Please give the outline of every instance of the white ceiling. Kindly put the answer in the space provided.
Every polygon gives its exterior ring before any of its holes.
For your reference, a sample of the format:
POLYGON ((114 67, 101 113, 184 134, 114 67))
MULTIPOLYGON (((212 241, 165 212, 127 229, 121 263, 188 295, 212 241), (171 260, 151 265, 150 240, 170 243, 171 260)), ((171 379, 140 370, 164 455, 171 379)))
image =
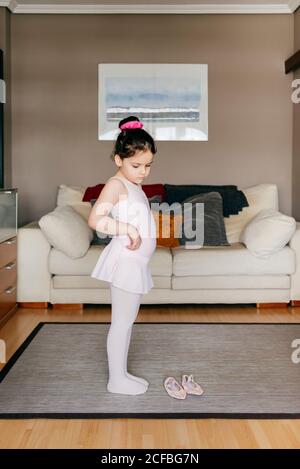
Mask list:
POLYGON ((115 0, 111 1, 99 0, 0 0, 0 6, 6 6, 14 13, 62 13, 107 14, 179 14, 236 13, 250 14, 255 13, 282 13, 291 14, 300 6, 300 0, 215 0, 211 1, 203 0, 156 0, 152 2, 148 0, 115 0))

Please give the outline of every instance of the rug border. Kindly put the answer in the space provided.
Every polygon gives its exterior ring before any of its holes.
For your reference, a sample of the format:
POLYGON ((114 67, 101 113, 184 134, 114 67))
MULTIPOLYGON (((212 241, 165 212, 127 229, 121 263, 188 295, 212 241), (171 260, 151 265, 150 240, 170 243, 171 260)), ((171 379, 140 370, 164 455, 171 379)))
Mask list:
MULTIPOLYGON (((300 419, 300 413, 211 413, 192 413, 187 413, 89 413, 4 413, 0 413, 0 419, 59 419, 101 419, 124 418, 129 419, 133 418, 144 419, 244 419, 266 419, 268 420, 273 419, 277 420, 288 419, 300 419)), ((45 321, 37 323, 37 325, 6 363, 0 372, 0 384, 7 374, 28 346, 44 325, 53 324, 73 324, 77 325, 88 324, 110 324, 110 322, 91 321, 87 322, 53 321, 45 321)), ((261 326, 266 325, 291 326, 296 325, 300 326, 300 323, 263 323, 257 322, 253 323, 235 322, 137 322, 134 324, 186 324, 209 325, 259 325, 261 326)))

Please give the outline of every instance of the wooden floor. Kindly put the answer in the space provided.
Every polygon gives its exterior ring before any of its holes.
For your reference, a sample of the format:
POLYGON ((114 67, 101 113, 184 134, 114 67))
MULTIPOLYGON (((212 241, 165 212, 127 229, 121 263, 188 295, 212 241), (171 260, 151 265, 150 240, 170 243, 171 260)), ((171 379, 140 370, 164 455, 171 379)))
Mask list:
MULTIPOLYGON (((300 420, 243 420, 209 419, 120 419, 78 420, 42 419, 0 420, 0 448, 95 448, 124 449, 140 448, 144 449, 187 448, 300 448, 300 420)), ((248 305, 210 305, 200 306, 182 305, 160 306, 142 305, 136 322, 246 322, 274 322, 279 323, 300 322, 300 307, 264 309, 257 309, 248 305)), ((7 353, 6 357, 7 361, 14 352, 40 321, 85 322, 110 322, 110 306, 92 307, 88 305, 81 311, 59 311, 50 309, 19 309, 0 331, 0 338, 6 341, 7 353)))

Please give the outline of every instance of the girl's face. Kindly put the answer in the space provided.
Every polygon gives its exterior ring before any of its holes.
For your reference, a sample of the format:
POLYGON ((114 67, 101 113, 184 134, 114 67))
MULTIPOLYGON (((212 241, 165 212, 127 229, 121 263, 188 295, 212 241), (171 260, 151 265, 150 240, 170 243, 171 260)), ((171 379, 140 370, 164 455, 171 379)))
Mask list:
POLYGON ((126 158, 122 159, 116 154, 115 159, 116 163, 126 178, 133 182, 137 184, 141 184, 145 178, 147 178, 150 172, 151 165, 153 161, 154 156, 150 150, 145 151, 137 151, 133 156, 126 158))

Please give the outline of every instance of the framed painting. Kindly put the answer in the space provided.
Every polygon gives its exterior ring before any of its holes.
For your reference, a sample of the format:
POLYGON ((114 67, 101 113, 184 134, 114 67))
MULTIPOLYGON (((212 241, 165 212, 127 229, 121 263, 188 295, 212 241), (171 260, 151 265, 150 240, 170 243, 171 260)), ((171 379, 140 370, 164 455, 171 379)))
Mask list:
POLYGON ((207 64, 98 64, 98 140, 115 140, 119 132, 118 125, 119 121, 130 115, 136 115, 144 124, 144 129, 150 133, 156 141, 170 141, 208 141, 208 68, 207 64))

